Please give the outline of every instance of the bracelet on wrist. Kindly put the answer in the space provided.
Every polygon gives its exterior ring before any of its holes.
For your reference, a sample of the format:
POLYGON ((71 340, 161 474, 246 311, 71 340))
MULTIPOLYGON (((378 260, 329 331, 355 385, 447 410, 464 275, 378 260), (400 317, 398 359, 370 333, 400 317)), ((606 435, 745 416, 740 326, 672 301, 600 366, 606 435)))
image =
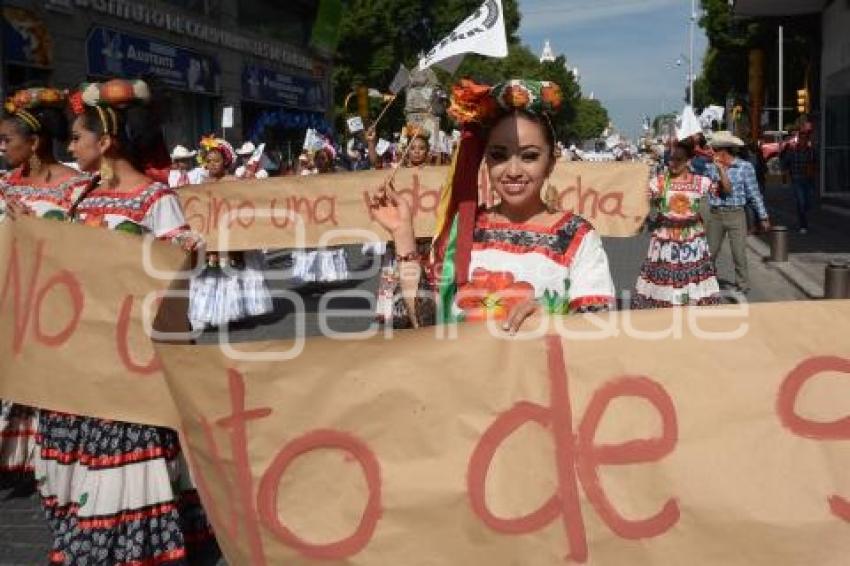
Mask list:
POLYGON ((400 263, 410 263, 412 262, 421 263, 422 259, 422 255, 417 252, 412 252, 402 255, 398 255, 395 260, 400 263))

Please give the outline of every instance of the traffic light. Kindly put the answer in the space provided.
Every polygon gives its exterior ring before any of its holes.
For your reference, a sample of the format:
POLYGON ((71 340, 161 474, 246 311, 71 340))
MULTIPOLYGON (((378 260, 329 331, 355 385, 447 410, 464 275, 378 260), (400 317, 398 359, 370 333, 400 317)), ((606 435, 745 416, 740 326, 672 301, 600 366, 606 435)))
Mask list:
POLYGON ((798 113, 803 114, 809 113, 810 107, 809 93, 807 89, 804 88, 797 91, 797 109, 798 113))

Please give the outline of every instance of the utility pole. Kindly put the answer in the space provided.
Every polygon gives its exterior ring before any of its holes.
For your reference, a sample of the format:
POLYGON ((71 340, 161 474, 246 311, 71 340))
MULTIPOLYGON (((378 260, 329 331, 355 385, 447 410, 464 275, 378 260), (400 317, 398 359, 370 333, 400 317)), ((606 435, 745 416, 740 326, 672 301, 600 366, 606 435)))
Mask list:
POLYGON ((784 130, 784 47, 784 27, 780 24, 778 32, 778 60, 779 64, 778 77, 778 129, 781 141, 784 130))
POLYGON ((696 0, 692 0, 692 9, 690 21, 689 36, 689 78, 689 102, 692 107, 694 106, 694 42, 696 19, 696 0))

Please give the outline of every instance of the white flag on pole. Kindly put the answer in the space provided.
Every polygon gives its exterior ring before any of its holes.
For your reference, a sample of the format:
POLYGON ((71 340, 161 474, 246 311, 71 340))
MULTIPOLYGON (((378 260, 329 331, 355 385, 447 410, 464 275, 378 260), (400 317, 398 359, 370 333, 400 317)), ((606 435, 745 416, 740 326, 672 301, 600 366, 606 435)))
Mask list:
POLYGON ((702 132, 702 128, 699 121, 696 116, 691 105, 686 105, 683 110, 680 120, 677 124, 676 133, 677 140, 682 141, 694 135, 702 132))
POLYGON ((713 122, 722 123, 724 113, 725 109, 720 106, 712 105, 703 110, 703 111, 699 118, 703 128, 710 129, 713 122))
POLYGON ((420 59, 419 69, 424 70, 436 64, 452 73, 457 69, 464 54, 469 53, 476 53, 487 56, 501 58, 507 56, 508 50, 504 14, 501 0, 485 0, 481 6, 452 32, 420 59))

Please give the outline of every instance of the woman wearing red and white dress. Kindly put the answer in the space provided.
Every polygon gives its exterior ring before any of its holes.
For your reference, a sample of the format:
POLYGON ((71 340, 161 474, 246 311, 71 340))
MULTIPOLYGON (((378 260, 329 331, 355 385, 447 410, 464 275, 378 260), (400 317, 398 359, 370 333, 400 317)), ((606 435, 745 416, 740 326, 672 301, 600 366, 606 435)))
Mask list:
MULTIPOLYGON (((29 88, 17 92, 6 102, 4 115, 0 127, 0 148, 12 170, 0 180, 0 221, 4 216, 31 215, 39 217, 64 220, 67 213, 67 196, 88 186, 89 177, 58 162, 54 154, 55 145, 67 139, 68 127, 64 112, 65 94, 53 88, 29 88)), ((38 418, 36 409, 7 401, 0 401, 0 486, 11 486, 26 478, 31 480, 33 467, 32 459, 38 418)))
MULTIPOLYGON (((183 564, 217 554, 217 546, 195 490, 175 431, 166 428, 42 410, 39 417, 38 449, 35 462, 36 475, 43 505, 54 537, 50 561, 56 564, 183 564)), ((68 211, 73 220, 89 226, 135 234, 149 234, 191 250, 199 241, 189 230, 176 195, 168 186, 152 179, 143 172, 162 170, 163 163, 156 162, 164 156, 167 164, 162 135, 149 104, 150 94, 147 85, 141 81, 114 80, 100 84, 89 84, 71 98, 75 115, 69 148, 82 170, 97 174, 86 192, 75 196, 68 211)))

